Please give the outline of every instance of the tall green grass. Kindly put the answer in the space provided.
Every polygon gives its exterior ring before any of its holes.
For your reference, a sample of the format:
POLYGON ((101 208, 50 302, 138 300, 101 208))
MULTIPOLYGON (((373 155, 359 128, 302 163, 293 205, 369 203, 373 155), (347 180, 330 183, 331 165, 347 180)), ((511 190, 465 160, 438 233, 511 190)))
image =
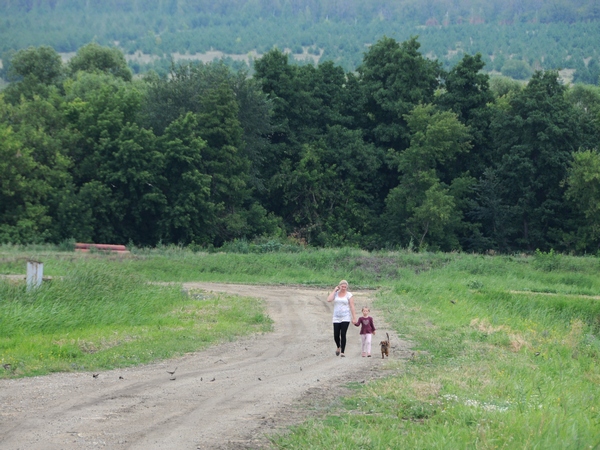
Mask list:
POLYGON ((30 258, 44 262, 44 273, 56 277, 85 261, 95 260, 117 265, 124 270, 137 274, 150 281, 203 281, 280 284, 299 283, 309 285, 329 286, 343 278, 351 279, 354 287, 375 287, 397 279, 402 268, 419 272, 446 265, 458 256, 454 254, 424 254, 400 252, 371 253, 357 249, 305 249, 301 251, 279 251, 260 253, 215 253, 197 252, 174 246, 155 249, 132 249, 132 254, 127 256, 104 254, 81 254, 70 252, 44 252, 25 250, 20 252, 2 253, 0 246, 0 274, 25 274, 25 259, 30 258))
POLYGON ((176 285, 162 286, 148 283, 141 277, 117 264, 93 260, 80 262, 61 277, 44 284, 41 288, 28 291, 23 283, 0 282, 0 364, 10 364, 10 369, 0 370, 0 377, 44 374, 55 371, 108 369, 153 361, 200 349, 211 343, 252 332, 270 331, 270 319, 264 314, 261 302, 255 299, 235 299, 225 296, 191 296, 176 285))

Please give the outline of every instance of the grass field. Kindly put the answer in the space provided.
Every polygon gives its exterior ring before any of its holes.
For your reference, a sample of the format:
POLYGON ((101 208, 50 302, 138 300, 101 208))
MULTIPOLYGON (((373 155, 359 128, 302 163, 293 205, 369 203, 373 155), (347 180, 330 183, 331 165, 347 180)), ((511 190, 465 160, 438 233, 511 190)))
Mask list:
POLYGON ((600 300, 590 297, 598 293, 597 260, 539 254, 535 257, 489 257, 462 255, 442 267, 417 274, 407 269, 379 295, 377 305, 397 332, 414 343, 415 357, 399 363, 402 375, 389 377, 358 390, 324 420, 316 420, 298 427, 291 434, 278 438, 279 448, 446 449, 491 449, 502 448, 579 449, 600 447, 600 339, 600 300))
MULTIPOLYGON (((65 255, 55 255, 58 275, 38 289, 27 291, 24 282, 0 281, 0 365, 8 364, 9 369, 0 370, 0 378, 37 375, 60 371, 100 370, 139 364, 167 358, 198 350, 212 343, 235 338, 244 334, 271 331, 271 320, 265 315, 262 302, 256 299, 183 291, 178 284, 151 284, 122 261, 101 258, 79 258, 65 262, 65 255)), ((4 271, 23 265, 10 261, 4 271)), ((48 257, 48 267, 52 270, 53 260, 48 257)))
POLYGON ((146 281, 206 281, 329 286, 345 277, 353 286, 379 288, 375 305, 398 335, 413 342, 414 356, 407 360, 389 360, 390 376, 369 384, 356 386, 355 394, 332 405, 325 418, 319 417, 273 439, 274 447, 285 449, 355 448, 360 449, 464 449, 589 449, 600 448, 600 299, 599 259, 538 252, 534 255, 496 256, 394 252, 369 253, 353 249, 258 253, 195 253, 174 247, 135 252, 128 258, 56 252, 45 248, 22 249, 0 246, 0 274, 24 273, 26 257, 44 260, 46 274, 61 278, 33 293, 7 282, 0 283, 0 360, 16 368, 0 376, 23 376, 58 370, 87 370, 139 363, 198 349, 213 340, 226 338, 230 324, 243 323, 250 332, 267 332, 271 325, 257 300, 245 299, 247 312, 235 311, 227 297, 216 297, 201 303, 182 293, 178 285, 160 286, 146 281), (214 323, 202 323, 207 308, 220 313, 214 323))

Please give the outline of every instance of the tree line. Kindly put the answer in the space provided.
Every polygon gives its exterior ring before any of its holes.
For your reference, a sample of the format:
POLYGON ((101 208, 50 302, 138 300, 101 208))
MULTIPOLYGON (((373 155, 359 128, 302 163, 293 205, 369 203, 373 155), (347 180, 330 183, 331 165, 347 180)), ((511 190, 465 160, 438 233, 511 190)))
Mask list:
POLYGON ((555 71, 535 72, 527 84, 485 75, 481 54, 466 55, 450 70, 423 55, 416 37, 402 42, 384 36, 368 49, 356 71, 347 71, 330 61, 317 65, 293 65, 286 54, 274 48, 255 62, 253 76, 232 70, 222 63, 173 65, 167 77, 151 73, 134 79, 120 50, 93 44, 82 47, 66 65, 51 47, 33 47, 17 52, 10 61, 10 83, 0 96, 0 242, 23 243, 75 240, 152 246, 162 242, 205 247, 263 236, 290 236, 317 246, 351 245, 369 249, 407 247, 432 250, 499 251, 556 250, 582 252, 597 252, 600 240, 600 89, 593 86, 564 87, 555 71))
POLYGON ((600 19, 600 8, 594 0, 524 0, 502 4, 494 0, 439 0, 435 2, 423 2, 416 0, 374 0, 370 2, 363 2, 359 0, 224 0, 217 2, 201 0, 6 0, 0 10, 24 13, 58 11, 62 12, 75 11, 79 13, 97 13, 110 12, 142 14, 148 12, 156 12, 164 15, 177 16, 195 14, 208 14, 218 16, 226 16, 242 11, 252 17, 285 16, 303 14, 314 20, 320 20, 325 18, 351 20, 376 17, 389 20, 423 23, 427 20, 436 19, 458 22, 478 20, 490 22, 499 21, 509 22, 518 21, 564 22, 571 23, 576 21, 600 19))
POLYGON ((335 62, 346 70, 355 70, 361 63, 364 50, 384 34, 402 42, 418 32, 424 54, 441 62, 449 70, 466 54, 481 53, 487 70, 494 70, 518 79, 528 79, 535 69, 575 69, 576 81, 597 85, 600 74, 600 55, 596 44, 600 39, 600 6, 596 0, 529 0, 502 3, 489 0, 448 0, 432 2, 409 0, 382 1, 332 0, 233 0, 214 2, 195 0, 86 0, 11 0, 0 3, 0 57, 5 64, 16 51, 32 46, 48 45, 61 53, 72 53, 90 42, 119 47, 131 60, 131 67, 135 74, 153 70, 166 75, 170 68, 170 58, 175 53, 191 55, 218 50, 230 55, 246 55, 250 52, 266 53, 276 45, 297 54, 307 52, 335 62), (135 58, 136 52, 142 52, 147 58, 135 58))

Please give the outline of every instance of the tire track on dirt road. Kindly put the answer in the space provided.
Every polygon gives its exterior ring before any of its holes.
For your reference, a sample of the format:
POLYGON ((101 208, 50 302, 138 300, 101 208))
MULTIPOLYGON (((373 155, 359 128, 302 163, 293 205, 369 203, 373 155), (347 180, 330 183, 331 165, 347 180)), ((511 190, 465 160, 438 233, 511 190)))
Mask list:
MULTIPOLYGON (((331 305, 326 302, 328 291, 298 287, 251 286, 207 283, 184 283, 184 288, 227 293, 264 299, 274 324, 273 332, 224 343, 175 359, 137 367, 102 372, 95 380, 90 373, 63 373, 24 379, 0 380, 0 448, 8 450, 31 449, 240 449, 269 447, 264 435, 296 420, 295 404, 310 392, 331 389, 351 381, 361 381, 378 375, 383 360, 376 358, 361 358, 358 331, 353 327, 349 330, 347 358, 334 356, 335 347, 331 334, 331 305), (178 367, 172 381, 166 371, 178 367)), ((364 304, 371 305, 373 291, 354 292, 357 309, 364 304)), ((380 330, 384 330, 381 316, 374 311, 380 330)))

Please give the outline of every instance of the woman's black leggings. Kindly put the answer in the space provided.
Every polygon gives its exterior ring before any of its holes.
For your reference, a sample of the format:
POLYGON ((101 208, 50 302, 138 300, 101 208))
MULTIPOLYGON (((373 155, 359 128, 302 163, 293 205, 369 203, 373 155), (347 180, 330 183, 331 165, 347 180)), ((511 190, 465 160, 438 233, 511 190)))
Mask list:
POLYGON ((342 322, 340 323, 333 323, 334 339, 337 347, 341 349, 341 353, 345 353, 346 339, 346 334, 349 326, 349 322, 342 322))

